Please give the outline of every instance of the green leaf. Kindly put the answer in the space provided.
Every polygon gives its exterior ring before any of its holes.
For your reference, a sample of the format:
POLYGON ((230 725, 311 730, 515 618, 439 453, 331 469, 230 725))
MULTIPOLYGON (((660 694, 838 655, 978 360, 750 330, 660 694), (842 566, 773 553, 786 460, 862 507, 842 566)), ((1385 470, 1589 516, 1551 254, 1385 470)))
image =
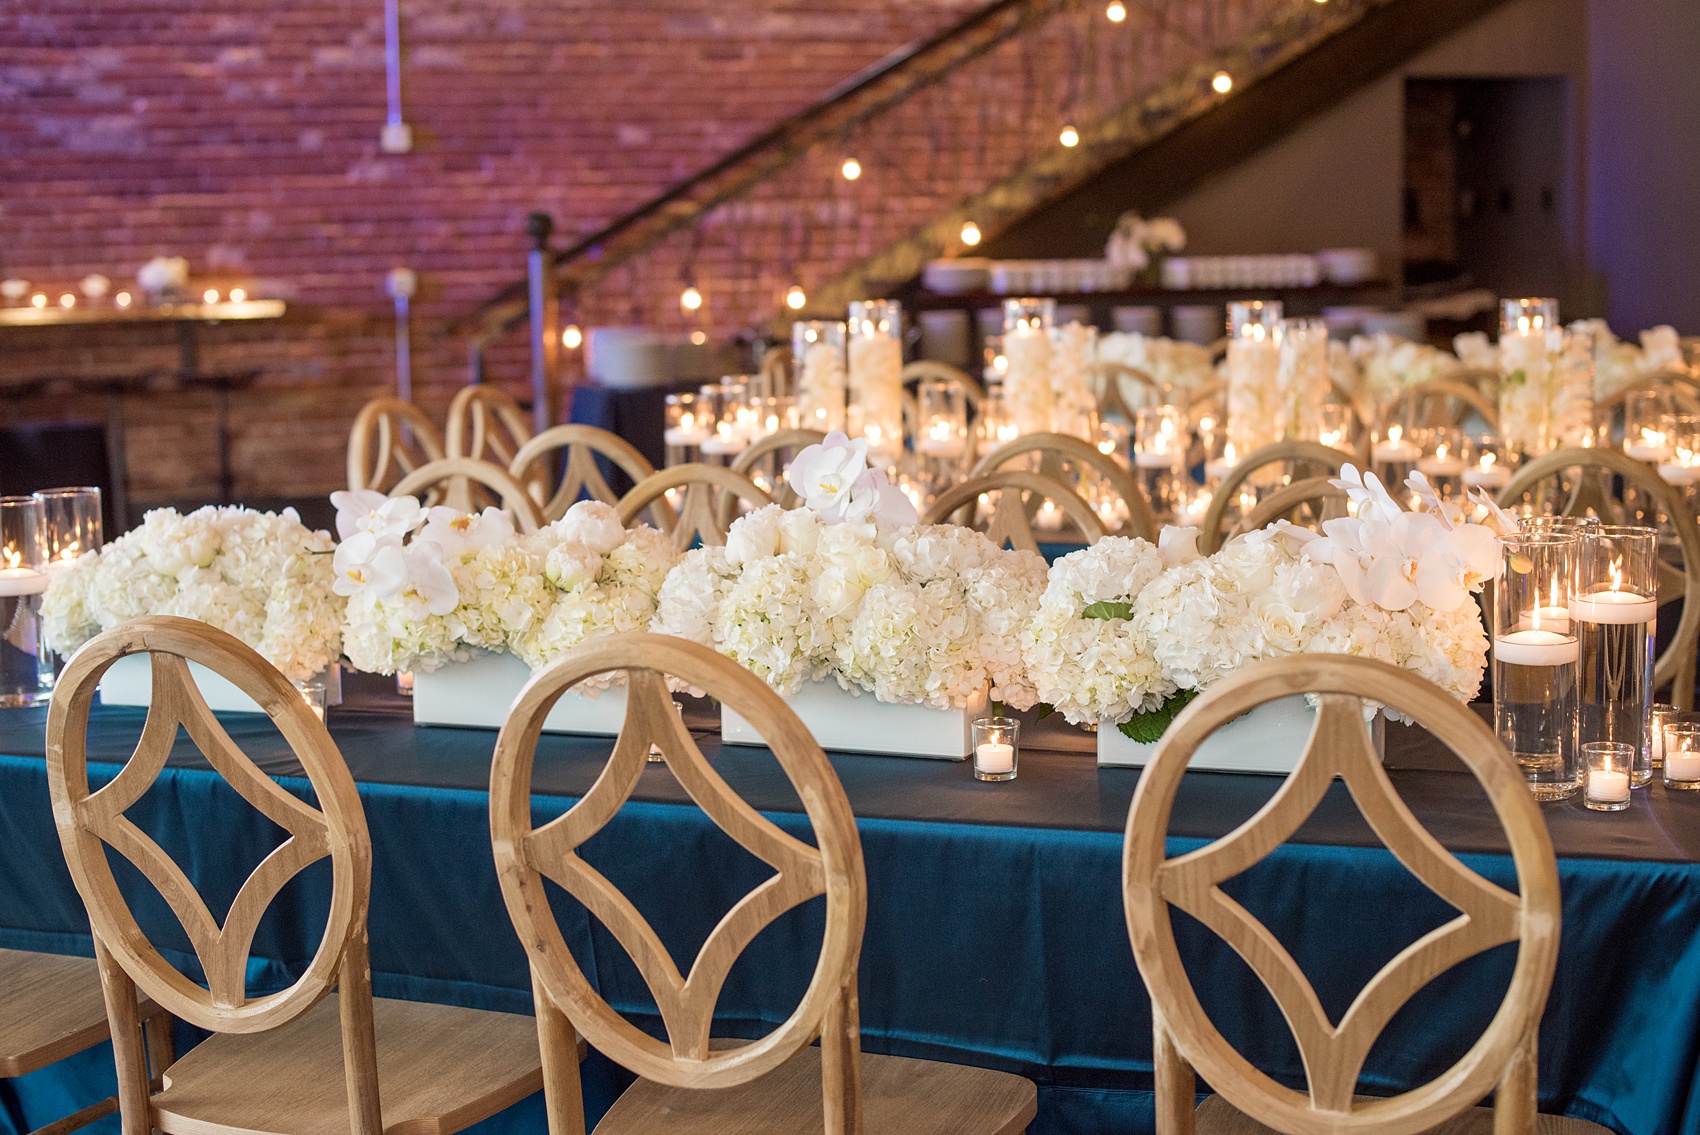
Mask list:
POLYGON ((1515 388, 1523 386, 1527 380, 1527 375, 1525 369, 1519 368, 1504 377, 1503 382, 1504 387, 1515 388))
POLYGON ((1035 707, 1037 711, 1035 719, 1037 721, 1043 720, 1055 712, 1055 708, 1052 704, 1040 702, 1035 707))
POLYGON ((1178 690, 1155 710, 1137 713, 1127 720, 1118 724, 1117 728, 1129 739, 1139 743, 1155 743, 1161 738, 1178 713, 1188 704, 1198 696, 1198 690, 1178 690))
POLYGON ((1105 620, 1114 619, 1120 619, 1124 620, 1133 618, 1133 604, 1129 602, 1110 601, 1106 600, 1093 603, 1085 608, 1082 614, 1084 618, 1105 620))
POLYGON ((990 714, 994 717, 1004 717, 1008 716, 1008 710, 1006 704, 995 699, 990 702, 990 714))

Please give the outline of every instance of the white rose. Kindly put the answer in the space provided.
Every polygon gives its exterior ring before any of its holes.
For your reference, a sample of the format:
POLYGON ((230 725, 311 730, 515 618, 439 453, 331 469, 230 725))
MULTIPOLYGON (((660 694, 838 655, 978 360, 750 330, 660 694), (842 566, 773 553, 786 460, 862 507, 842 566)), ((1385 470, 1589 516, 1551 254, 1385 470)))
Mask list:
POLYGON ((849 571, 841 568, 827 568, 812 583, 812 596, 826 618, 835 618, 850 612, 861 599, 866 589, 863 583, 849 571))
POLYGON ((594 581, 602 570, 602 557, 587 547, 571 544, 560 544, 549 550, 545 564, 545 576, 560 590, 570 590, 582 583, 594 581))
POLYGON ((626 533, 614 507, 599 501, 581 501, 576 503, 550 527, 560 540, 584 545, 599 555, 605 555, 623 542, 626 533))
POLYGON ((779 519, 779 535, 782 552, 808 556, 814 555, 819 541, 821 525, 813 513, 805 509, 792 509, 782 513, 779 519))
POLYGON ((781 509, 776 505, 762 508, 737 520, 728 531, 725 545, 729 564, 740 565, 779 554, 781 541, 780 520, 781 509))

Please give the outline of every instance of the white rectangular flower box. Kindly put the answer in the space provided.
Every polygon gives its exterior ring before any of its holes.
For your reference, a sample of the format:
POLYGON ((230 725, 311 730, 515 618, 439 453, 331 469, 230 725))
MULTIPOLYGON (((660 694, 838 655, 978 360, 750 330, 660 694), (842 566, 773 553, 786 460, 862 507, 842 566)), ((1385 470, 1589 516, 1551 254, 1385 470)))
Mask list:
MULTIPOLYGON (((1194 752, 1188 764, 1188 770, 1286 775, 1294 769, 1309 739, 1316 715, 1302 694, 1270 701, 1217 728, 1194 752)), ((1111 720, 1100 720, 1097 738, 1099 767, 1143 767, 1153 758, 1159 743, 1140 743, 1125 737, 1111 720)), ((1384 752, 1384 715, 1378 712, 1370 724, 1370 733, 1378 754, 1384 752)))
MULTIPOLYGON (((504 723, 515 699, 532 674, 528 666, 513 654, 475 651, 469 661, 446 664, 431 672, 415 671, 413 709, 415 725, 469 727, 499 729, 504 723)), ((625 720, 626 694, 624 686, 613 686, 592 698, 568 691, 550 711, 543 726, 544 732, 617 736, 625 720)))
MULTIPOLYGON (((150 655, 134 654, 117 659, 102 676, 99 689, 102 704, 108 706, 131 706, 146 707, 151 704, 152 676, 150 655)), ((263 712, 255 701, 227 679, 195 662, 190 662, 191 673, 208 707, 215 712, 263 712)), ((324 672, 327 705, 341 705, 341 666, 334 664, 324 672)))
MULTIPOLYGON (((824 750, 951 760, 965 760, 972 752, 972 720, 986 713, 985 701, 960 709, 937 709, 921 704, 896 704, 881 702, 868 692, 859 696, 841 688, 835 679, 808 683, 786 700, 824 750)), ((729 744, 762 745, 766 742, 743 717, 722 705, 722 741, 729 744)))

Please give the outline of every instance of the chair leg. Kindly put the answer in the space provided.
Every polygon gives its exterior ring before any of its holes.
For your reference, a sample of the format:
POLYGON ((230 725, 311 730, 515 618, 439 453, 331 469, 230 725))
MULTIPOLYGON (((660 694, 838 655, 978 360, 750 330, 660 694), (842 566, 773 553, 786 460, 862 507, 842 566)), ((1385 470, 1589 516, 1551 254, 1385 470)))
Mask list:
POLYGON ((860 1094, 860 1047, 859 1004, 856 972, 852 970, 845 985, 829 1008, 823 1025, 821 1050, 826 1135, 861 1135, 863 1128, 862 1100, 860 1094))
POLYGON ((586 1128, 580 1068, 581 1046, 572 1024, 545 990, 533 968, 532 974, 535 1009, 538 1026, 547 1120, 549 1135, 584 1135, 586 1128))
POLYGON ((1493 1135, 1534 1135, 1536 1122, 1538 1077, 1537 1040, 1532 1029, 1527 1041, 1514 1053, 1495 1095, 1493 1135))
POLYGON ((96 935, 94 948, 107 1009, 118 1082, 118 1108, 120 1112, 122 1135, 150 1135, 152 1127, 148 1066, 135 985, 96 935))
POLYGON ((1193 1135, 1195 1129, 1196 1079, 1193 1069, 1174 1044, 1160 1013, 1153 1007, 1154 1070, 1156 1105, 1156 1135, 1193 1135))
POLYGON ((143 1025, 144 1037, 151 1074, 151 1084, 156 1091, 160 1089, 164 1072, 176 1061, 171 1016, 161 1009, 146 1019, 143 1025))

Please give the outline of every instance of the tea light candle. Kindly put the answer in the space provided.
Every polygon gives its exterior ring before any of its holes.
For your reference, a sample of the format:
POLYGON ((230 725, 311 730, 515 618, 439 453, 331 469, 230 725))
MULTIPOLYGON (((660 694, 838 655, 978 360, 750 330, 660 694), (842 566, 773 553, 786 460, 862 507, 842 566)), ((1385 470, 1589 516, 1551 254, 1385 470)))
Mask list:
POLYGON ((1014 769, 1014 747, 1010 744, 998 742, 984 742, 976 747, 976 764, 980 771, 988 773, 1008 773, 1014 769))
POLYGON ((1560 632, 1568 631, 1571 614, 1569 607, 1549 606, 1541 606, 1519 619, 1518 630, 1556 630, 1560 632))
POLYGON ((1529 666, 1557 666, 1576 662, 1579 656, 1577 639, 1573 636, 1543 629, 1529 629, 1516 631, 1497 638, 1494 643, 1494 657, 1502 663, 1529 666))
POLYGON ((1487 453, 1481 455, 1475 464, 1465 469, 1463 473, 1464 483, 1469 486, 1490 489, 1503 488, 1510 481, 1510 470, 1498 463, 1495 454, 1487 453))
POLYGON ((1604 590, 1577 597, 1571 608, 1571 616, 1579 621, 1610 625, 1648 622, 1657 619, 1657 599, 1642 596, 1629 592, 1604 590))
POLYGON ((1630 778, 1627 772, 1608 769, 1589 769, 1587 776, 1587 795, 1589 799, 1605 804, 1618 804, 1628 801, 1630 792, 1630 778))
POLYGON ((1663 461, 1657 467, 1660 478, 1668 484, 1681 487, 1685 487, 1700 481, 1700 465, 1680 460, 1674 461, 1663 461))
POLYGON ((49 584, 50 576, 46 571, 20 566, 12 566, 0 569, 0 597, 12 598, 38 594, 45 592, 49 584))
POLYGON ((1238 463, 1234 445, 1230 442, 1225 447, 1221 458, 1209 461, 1206 465, 1206 475, 1209 480, 1221 480, 1231 473, 1238 463))
POLYGON ((1700 781, 1700 752, 1690 751, 1670 751, 1665 754, 1664 766, 1666 779, 1670 781, 1700 781))
POLYGON ((1179 466, 1183 459, 1180 453, 1142 451, 1134 454, 1135 467, 1149 469, 1167 469, 1179 466))
POLYGON ((732 430, 728 423, 722 422, 719 426, 716 433, 703 439, 700 444, 701 452, 709 456, 727 456, 739 453, 747 446, 744 438, 732 430))
POLYGON ((1451 452, 1445 443, 1439 443, 1433 455, 1425 456, 1417 461, 1417 469, 1427 476, 1459 476, 1465 471, 1465 464, 1462 458, 1451 452))
POLYGON ((664 443, 669 446, 686 447, 700 444, 710 436, 707 430, 682 421, 679 426, 667 428, 664 432, 664 443))
POLYGON ((1634 439, 1626 438, 1623 445, 1624 452, 1634 460, 1646 462, 1659 462, 1670 456, 1670 449, 1666 442, 1665 435, 1656 431, 1643 429, 1639 438, 1634 439))
POLYGON ((1388 428, 1386 438, 1374 444, 1371 455, 1376 463, 1390 464, 1413 463, 1422 457, 1421 447, 1403 436, 1403 428, 1396 424, 1388 428))

